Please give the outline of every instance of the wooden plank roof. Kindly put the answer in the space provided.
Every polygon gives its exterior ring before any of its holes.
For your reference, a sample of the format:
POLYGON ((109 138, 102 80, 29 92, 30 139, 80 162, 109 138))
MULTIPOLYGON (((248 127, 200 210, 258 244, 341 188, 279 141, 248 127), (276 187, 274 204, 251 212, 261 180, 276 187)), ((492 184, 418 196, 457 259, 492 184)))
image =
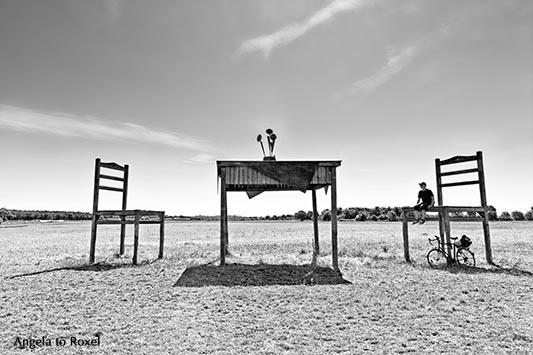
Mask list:
POLYGON ((248 196, 252 197, 263 191, 299 190, 304 192, 310 189, 315 189, 330 185, 332 181, 332 170, 341 165, 341 161, 217 161, 218 177, 223 180, 228 191, 242 191, 253 192, 248 196))

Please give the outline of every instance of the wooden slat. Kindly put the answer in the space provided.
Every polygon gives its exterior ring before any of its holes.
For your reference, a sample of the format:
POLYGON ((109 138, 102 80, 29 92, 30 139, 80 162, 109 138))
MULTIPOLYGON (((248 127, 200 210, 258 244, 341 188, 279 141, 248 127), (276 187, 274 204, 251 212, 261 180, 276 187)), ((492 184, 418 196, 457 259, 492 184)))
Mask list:
POLYGON ((249 173, 252 169, 248 168, 244 168, 242 174, 242 181, 243 185, 246 185, 248 183, 248 179, 249 173))
POLYGON ((312 160, 296 161, 290 161, 280 161, 276 162, 268 161, 217 161, 218 168, 230 167, 243 166, 249 166, 250 164, 254 165, 261 164, 273 164, 280 163, 287 164, 287 163, 296 165, 299 163, 318 163, 319 166, 330 167, 337 167, 341 165, 341 160, 335 161, 316 161, 312 160))
POLYGON ((255 169, 251 169, 251 174, 252 172, 251 178, 251 182, 255 182, 259 180, 259 171, 258 173, 255 169))
POLYGON ((407 263, 411 263, 409 249, 408 227, 408 221, 407 212, 402 208, 401 218, 402 222, 402 231, 404 247, 404 259, 405 259, 407 263))
POLYGON ((161 224, 161 221, 157 220, 142 220, 138 223, 143 224, 161 224))
POLYGON ((327 177, 327 171, 331 169, 332 168, 320 167, 319 168, 320 173, 319 177, 319 181, 321 184, 326 183, 328 182, 327 177))
POLYGON ((318 215, 316 191, 317 190, 312 190, 312 197, 313 219, 313 232, 314 236, 313 249, 313 254, 312 265, 315 266, 320 253, 319 240, 318 216, 318 215))
POLYGON ((486 257, 487 262, 491 265, 495 265, 493 259, 492 254, 490 232, 489 228, 488 213, 488 209, 486 195, 485 179, 484 174, 483 159, 483 155, 481 151, 477 151, 477 164, 479 172, 479 177, 480 185, 479 183, 481 203, 485 208, 485 210, 482 215, 483 219, 483 226, 486 257))
POLYGON ((337 213, 337 198, 336 177, 336 173, 335 169, 332 169, 331 190, 331 227, 332 249, 332 264, 334 271, 339 271, 338 262, 338 236, 337 213))
POLYGON ((105 186, 99 186, 98 188, 102 190, 106 190, 119 192, 123 192, 123 190, 124 189, 120 188, 105 186))
MULTIPOLYGON (((103 224, 118 225, 122 225, 133 224, 136 222, 133 220, 98 220, 96 223, 100 225, 103 224)), ((157 220, 142 220, 138 223, 141 224, 161 224, 161 221, 157 220)))
MULTIPOLYGON (((450 212, 483 212, 486 208, 482 206, 439 206, 435 205, 427 210, 429 212, 444 212, 444 210, 448 210, 450 212)), ((413 207, 402 207, 401 209, 403 213, 407 214, 409 212, 414 210, 413 207)))
POLYGON ((139 234, 139 232, 140 216, 136 215, 135 217, 134 230, 134 248, 132 261, 133 265, 137 265, 138 254, 139 234))
POLYGON ((156 216, 165 212, 163 211, 139 210, 100 210, 95 212, 96 215, 105 216, 132 216, 136 215, 147 216, 156 216))
POLYGON ((161 213, 160 217, 161 221, 160 226, 160 244, 158 257, 159 259, 163 258, 164 246, 164 237, 165 217, 165 213, 161 213))
POLYGON ((220 219, 220 266, 225 266, 225 260, 227 252, 228 234, 227 204, 227 199, 226 184, 225 177, 222 175, 221 188, 220 194, 221 194, 220 204, 221 208, 220 219))
POLYGON ((238 183, 241 185, 245 184, 245 177, 247 168, 243 167, 239 167, 239 176, 238 183))
POLYGON ((450 221, 449 210, 445 208, 443 213, 442 211, 442 217, 444 228, 444 234, 446 242, 446 247, 448 255, 452 255, 451 250, 451 234, 450 221))
POLYGON ((268 177, 265 175, 261 173, 259 173, 260 180, 259 183, 263 185, 265 185, 269 182, 267 182, 268 177))
POLYGON ((126 170, 124 169, 126 168, 116 163, 112 162, 100 162, 100 167, 116 170, 122 171, 126 170))
POLYGON ((483 212, 485 209, 485 207, 481 206, 442 206, 444 209, 444 207, 448 209, 451 212, 483 212))
POLYGON ((321 178, 322 167, 317 167, 311 180, 310 184, 318 184, 320 182, 321 178))
POLYGON ((99 225, 105 224, 114 225, 119 225, 134 224, 134 220, 98 220, 96 223, 99 225))
POLYGON ((95 257, 95 249, 97 233, 97 218, 95 214, 98 208, 99 196, 99 185, 100 165, 101 163, 99 157, 95 161, 94 183, 93 200, 93 213, 92 217, 91 230, 90 251, 89 256, 89 262, 90 264, 94 263, 95 257))
POLYGON ((486 191, 484 173, 483 161, 482 152, 478 150, 477 155, 477 165, 479 184, 481 205, 487 207, 486 191))
POLYGON ((435 160, 436 178, 437 186, 437 201, 438 205, 443 205, 442 183, 441 170, 441 162, 439 158, 438 158, 436 159, 435 160))
POLYGON ((221 179, 222 181, 222 177, 227 184, 230 180, 231 182, 231 173, 230 168, 224 168, 223 171, 223 176, 222 174, 221 179))
MULTIPOLYGON (((120 238, 119 255, 122 256, 124 255, 125 250, 125 246, 126 228, 126 224, 121 224, 120 238)), ((125 216, 121 216, 121 221, 126 221, 126 217, 125 216)))
POLYGON ((124 178, 115 176, 108 175, 102 174, 100 174, 100 178, 111 180, 118 181, 122 181, 120 182, 124 181, 124 178))
POLYGON ((314 175, 312 181, 311 179, 311 184, 324 184, 331 180, 327 180, 327 174, 328 168, 326 167, 319 166, 316 171, 314 175))
POLYGON ((327 184, 313 184, 309 186, 309 190, 318 190, 328 186, 327 184))
POLYGON ((454 171, 444 172, 441 173, 441 176, 446 176, 462 174, 473 173, 477 173, 478 171, 477 167, 472 169, 467 169, 454 171))
POLYGON ((121 208, 122 210, 126 210, 127 208, 127 200, 128 190, 129 170, 129 166, 126 164, 124 167, 124 178, 123 185, 122 190, 123 188, 122 204, 121 208))
POLYGON ((454 156, 454 157, 444 160, 440 160, 440 165, 445 165, 459 163, 478 160, 477 159, 477 156, 454 156))
POLYGON ((252 169, 247 169, 246 171, 246 175, 245 184, 247 184, 247 185, 252 183, 256 180, 253 179, 254 171, 256 170, 252 169))
POLYGON ((277 184, 247 185, 226 185, 226 190, 231 192, 240 191, 283 191, 300 191, 301 189, 284 184, 275 183, 277 184))
POLYGON ((229 174, 229 178, 227 182, 226 180, 226 184, 235 184, 235 169, 233 168, 228 168, 227 170, 229 174))
POLYGON ((477 180, 473 181, 468 181, 458 182, 442 184, 441 187, 445 187, 460 186, 466 185, 479 184, 479 181, 477 180))

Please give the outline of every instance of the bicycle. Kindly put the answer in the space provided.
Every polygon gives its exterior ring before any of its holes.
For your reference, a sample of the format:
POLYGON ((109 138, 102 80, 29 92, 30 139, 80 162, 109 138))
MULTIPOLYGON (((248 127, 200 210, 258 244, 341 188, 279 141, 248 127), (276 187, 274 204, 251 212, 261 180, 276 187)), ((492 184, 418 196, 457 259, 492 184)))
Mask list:
POLYGON ((458 242, 456 237, 452 237, 450 238, 456 242, 446 243, 441 242, 440 238, 436 236, 428 239, 429 242, 432 246, 434 241, 437 241, 438 246, 430 250, 427 254, 427 261, 432 268, 441 268, 446 266, 450 266, 456 263, 463 268, 475 267, 475 258, 474 253, 467 248, 472 244, 471 240, 466 236, 464 234, 458 242), (453 252, 450 256, 447 251, 447 246, 453 247, 453 252))

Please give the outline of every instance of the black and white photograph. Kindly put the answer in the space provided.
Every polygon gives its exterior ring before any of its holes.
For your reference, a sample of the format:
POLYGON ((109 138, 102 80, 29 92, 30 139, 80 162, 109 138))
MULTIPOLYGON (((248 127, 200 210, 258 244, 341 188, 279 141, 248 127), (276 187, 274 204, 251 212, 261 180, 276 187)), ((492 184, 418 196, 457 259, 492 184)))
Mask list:
POLYGON ((533 64, 533 0, 0 0, 0 354, 317 354, 527 354, 533 352, 533 64))

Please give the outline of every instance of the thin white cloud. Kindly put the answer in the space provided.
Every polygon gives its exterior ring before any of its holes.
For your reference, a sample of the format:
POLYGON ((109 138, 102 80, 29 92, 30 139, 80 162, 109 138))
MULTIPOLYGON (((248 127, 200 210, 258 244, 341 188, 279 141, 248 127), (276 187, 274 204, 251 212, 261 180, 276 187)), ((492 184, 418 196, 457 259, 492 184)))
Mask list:
POLYGON ((435 31, 420 39, 417 44, 406 46, 400 48, 394 47, 390 47, 386 52, 386 63, 370 76, 359 80, 352 84, 350 88, 341 93, 334 96, 336 98, 341 98, 348 95, 364 92, 371 92, 385 84, 395 76, 400 73, 414 61, 420 55, 441 41, 454 33, 464 19, 460 16, 454 16, 438 26, 435 31))
POLYGON ((330 20, 339 14, 344 12, 356 10, 375 3, 380 0, 335 0, 329 4, 316 12, 304 22, 288 25, 273 33, 244 41, 237 51, 237 55, 241 55, 256 51, 261 51, 267 59, 275 48, 285 45, 301 37, 314 28, 330 20))
POLYGON ((106 121, 92 117, 87 118, 61 113, 51 113, 39 112, 16 107, 0 105, 0 128, 22 132, 52 135, 74 138, 82 138, 96 140, 121 140, 163 145, 179 148, 201 151, 209 149, 209 145, 206 141, 179 133, 152 129, 141 125, 125 122, 114 122, 106 121))
POLYGON ((212 163, 215 161, 215 157, 209 154, 205 153, 201 153, 199 154, 194 156, 184 161, 186 163, 196 165, 203 165, 212 163))
POLYGON ((351 93, 362 91, 372 91, 389 81, 393 76, 399 73, 414 60, 420 51, 418 46, 408 46, 397 50, 390 50, 385 64, 376 72, 370 76, 354 83, 350 91, 351 93))

